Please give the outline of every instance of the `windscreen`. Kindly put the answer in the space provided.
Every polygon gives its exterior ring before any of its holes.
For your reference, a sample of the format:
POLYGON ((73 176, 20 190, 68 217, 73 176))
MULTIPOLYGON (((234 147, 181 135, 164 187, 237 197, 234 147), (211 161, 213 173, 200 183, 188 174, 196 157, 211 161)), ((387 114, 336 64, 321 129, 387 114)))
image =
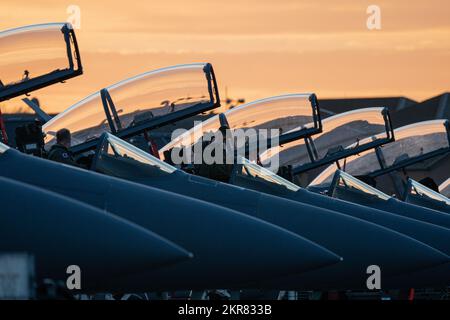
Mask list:
POLYGON ((274 148, 261 155, 261 161, 266 162, 268 157, 278 156, 280 166, 291 165, 295 168, 317 161, 326 159, 340 152, 346 146, 356 142, 358 146, 362 146, 363 142, 357 143, 362 139, 370 135, 374 135, 383 132, 378 139, 387 139, 389 134, 386 129, 386 122, 383 114, 384 108, 368 108, 366 109, 360 109, 336 115, 322 120, 322 124, 323 128, 322 132, 313 136, 309 140, 309 149, 305 139, 290 142, 274 148))
POLYGON ((135 160, 142 163, 157 167, 161 170, 166 172, 171 173, 177 170, 177 169, 162 161, 144 151, 125 141, 110 134, 106 134, 107 146, 106 144, 101 152, 105 152, 111 156, 127 158, 135 160))
POLYGON ((0 154, 2 154, 10 148, 11 147, 9 147, 6 145, 0 142, 0 154))
MULTIPOLYGON (((399 128, 394 131, 395 141, 378 148, 378 155, 375 148, 339 161, 340 167, 346 172, 354 176, 366 175, 373 174, 382 169, 380 161, 384 163, 384 169, 400 165, 406 161, 417 159, 420 160, 421 157, 439 150, 450 149, 448 134, 446 126, 446 120, 434 120, 414 124, 399 128)), ((335 163, 326 169, 311 182, 310 186, 324 186, 330 183, 335 172, 338 168, 335 163)), ((367 138, 359 143, 366 143, 374 138, 367 138)), ((354 146, 348 146, 349 149, 354 146)))
POLYGON ((450 198, 450 178, 445 181, 439 186, 439 192, 446 197, 450 198))
MULTIPOLYGON (((292 94, 264 99, 248 103, 229 110, 224 113, 229 124, 231 130, 244 129, 254 129, 257 131, 260 129, 277 129, 280 136, 288 132, 296 134, 301 134, 302 130, 310 129, 318 127, 318 123, 314 121, 314 111, 313 107, 314 99, 312 94, 292 94)), ((193 145, 207 133, 218 131, 221 125, 218 114, 175 138, 171 142, 160 149, 160 156, 164 158, 164 152, 173 148, 182 146, 187 147, 193 145)))
POLYGON ((241 158, 242 168, 242 174, 250 176, 256 178, 260 178, 272 183, 275 183, 284 186, 290 190, 295 191, 299 191, 300 187, 277 175, 271 171, 258 165, 252 162, 245 158, 241 158))
POLYGON ((65 80, 71 71, 75 73, 75 69, 81 66, 74 62, 79 58, 75 51, 76 47, 74 43, 73 32, 70 24, 62 23, 54 23, 28 26, 4 31, 0 33, 0 99, 7 99, 32 90, 34 86, 39 87, 43 87, 45 82, 54 82, 58 76, 65 80), (37 80, 42 81, 37 84, 37 80))
POLYGON ((72 106, 45 124, 42 128, 47 135, 46 140, 47 147, 52 144, 57 131, 62 128, 68 128, 72 134, 72 146, 97 138, 104 132, 119 131, 149 120, 173 113, 203 103, 215 103, 211 90, 211 81, 208 77, 208 64, 189 64, 170 67, 149 72, 120 82, 105 89, 111 98, 110 103, 103 99, 101 93, 97 92, 72 106), (108 121, 107 114, 112 118, 108 121))
POLYGON ((334 182, 331 188, 327 193, 331 196, 335 196, 338 194, 342 194, 342 192, 349 191, 355 192, 364 195, 375 197, 382 200, 387 200, 391 198, 391 197, 376 189, 369 185, 368 185, 354 177, 342 171, 338 170, 335 174, 334 178, 334 182))
POLYGON ((407 191, 408 194, 429 198, 433 200, 446 203, 448 205, 450 205, 450 199, 443 195, 430 189, 414 180, 410 179, 409 180, 409 187, 407 191))

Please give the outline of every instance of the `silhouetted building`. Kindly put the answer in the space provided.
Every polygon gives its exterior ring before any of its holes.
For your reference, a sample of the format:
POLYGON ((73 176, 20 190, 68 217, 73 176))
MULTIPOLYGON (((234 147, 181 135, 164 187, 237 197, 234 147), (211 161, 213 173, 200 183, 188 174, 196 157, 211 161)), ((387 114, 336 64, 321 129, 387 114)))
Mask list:
POLYGON ((396 111, 392 113, 392 121, 395 128, 410 124, 417 122, 429 120, 440 119, 450 119, 450 93, 445 93, 438 96, 431 98, 420 103, 414 104, 400 110, 396 111))
POLYGON ((408 98, 404 97, 382 97, 378 98, 360 98, 338 99, 319 99, 319 105, 323 115, 325 117, 336 114, 345 112, 356 109, 375 107, 387 107, 390 112, 394 112, 402 110, 412 105, 418 104, 417 102, 408 98))

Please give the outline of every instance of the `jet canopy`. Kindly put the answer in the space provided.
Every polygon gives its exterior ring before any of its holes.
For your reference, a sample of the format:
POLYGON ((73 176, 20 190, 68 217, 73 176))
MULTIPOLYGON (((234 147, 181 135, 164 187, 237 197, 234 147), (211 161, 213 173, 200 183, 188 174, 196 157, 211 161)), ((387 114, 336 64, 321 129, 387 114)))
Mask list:
POLYGON ((193 128, 177 137, 160 149, 160 156, 164 158, 164 152, 174 148, 189 147, 198 142, 205 134, 217 132, 222 125, 219 117, 225 117, 228 122, 229 128, 234 132, 238 129, 255 129, 255 135, 259 129, 277 129, 280 141, 291 141, 312 134, 320 132, 321 127, 317 99, 314 94, 292 94, 263 99, 245 104, 226 111, 223 114, 214 116, 200 123, 193 128))
POLYGON ((384 108, 368 108, 350 111, 321 120, 323 129, 321 133, 299 140, 293 141, 272 149, 261 155, 261 162, 271 162, 271 157, 279 157, 279 162, 280 166, 289 165, 293 165, 293 174, 298 174, 333 162, 350 155, 359 153, 365 150, 391 142, 394 138, 390 121, 388 110, 384 108), (374 134, 378 134, 368 140, 360 140, 374 134), (350 148, 343 148, 351 143, 355 144, 350 148))
POLYGON ((367 199, 389 200, 391 197, 375 188, 363 182, 347 173, 340 170, 337 170, 334 175, 333 180, 329 189, 328 190, 328 195, 332 197, 345 199, 350 200, 354 197, 363 197, 367 199))
MULTIPOLYGON (((128 164, 134 165, 139 164, 149 165, 158 170, 169 174, 177 171, 177 169, 153 156, 133 145, 123 140, 108 133, 104 133, 102 137, 96 152, 91 169, 96 170, 100 168, 104 168, 110 158, 128 161, 128 164)), ((120 172, 115 172, 116 174, 120 174, 120 172)))
POLYGON ((220 106, 220 102, 213 70, 211 64, 198 63, 170 67, 148 72, 117 83, 91 95, 72 106, 52 119, 43 126, 43 130, 46 134, 46 146, 53 144, 56 132, 60 129, 66 128, 72 132, 72 150, 77 153, 95 148, 98 139, 103 132, 110 132, 122 138, 128 138, 150 129, 170 123, 220 106))
POLYGON ((450 197, 450 178, 445 181, 439 186, 439 192, 445 196, 448 197, 450 197))
MULTIPOLYGON (((450 152, 450 133, 448 120, 433 120, 413 124, 399 128, 394 131, 395 137, 395 142, 387 144, 382 147, 366 151, 352 156, 339 162, 339 167, 354 176, 365 175, 373 178, 420 162, 427 161, 437 156, 450 152)), ((323 187, 329 184, 338 166, 334 163, 321 173, 310 183, 309 187, 323 187)), ((359 142, 359 144, 363 144, 371 142, 374 138, 370 137, 359 142)), ((351 145, 346 148, 349 149, 354 148, 356 145, 351 145)), ((379 138, 378 134, 375 139, 379 138)))
POLYGON ((450 206, 450 199, 443 195, 427 187, 412 179, 408 179, 408 183, 404 197, 406 202, 410 198, 423 198, 429 200, 433 200, 450 206))
POLYGON ((251 177, 265 180, 271 183, 275 183, 284 186, 288 189, 292 191, 299 191, 300 187, 287 180, 283 178, 271 171, 252 162, 245 158, 241 158, 241 170, 239 170, 239 174, 246 175, 251 177))
POLYGON ((70 24, 66 23, 52 23, 27 26, 0 32, 0 101, 7 100, 18 96, 82 74, 82 68, 79 51, 74 31, 70 24))

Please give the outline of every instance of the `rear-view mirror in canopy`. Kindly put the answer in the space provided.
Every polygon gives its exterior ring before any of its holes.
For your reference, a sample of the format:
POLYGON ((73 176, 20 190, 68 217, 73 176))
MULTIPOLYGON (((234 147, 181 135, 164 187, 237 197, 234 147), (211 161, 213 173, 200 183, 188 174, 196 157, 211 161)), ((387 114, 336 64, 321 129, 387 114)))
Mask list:
POLYGON ((78 47, 74 30, 69 23, 50 23, 21 27, 0 32, 0 101, 7 100, 68 79, 82 74, 82 66, 78 47))
POLYGON ((143 132, 220 106, 220 101, 212 64, 206 63, 179 65, 148 72, 117 83, 91 95, 72 106, 52 119, 42 127, 46 135, 46 147, 54 143, 55 133, 62 128, 68 128, 72 134, 72 149, 76 153, 95 148, 98 139, 103 132, 110 132, 124 139, 128 138, 143 132))
MULTIPOLYGON (((316 187, 329 185, 336 170, 340 168, 344 171, 354 176, 367 176, 373 178, 419 163, 450 152, 450 130, 448 120, 433 120, 413 124, 399 128, 394 130, 395 142, 387 144, 382 147, 377 148, 360 153, 339 161, 339 168, 337 164, 331 165, 320 174, 310 183, 309 187, 316 187)), ((372 141, 374 137, 371 137, 359 142, 363 144, 372 141)), ((346 148, 352 149, 355 145, 351 145, 346 148)))

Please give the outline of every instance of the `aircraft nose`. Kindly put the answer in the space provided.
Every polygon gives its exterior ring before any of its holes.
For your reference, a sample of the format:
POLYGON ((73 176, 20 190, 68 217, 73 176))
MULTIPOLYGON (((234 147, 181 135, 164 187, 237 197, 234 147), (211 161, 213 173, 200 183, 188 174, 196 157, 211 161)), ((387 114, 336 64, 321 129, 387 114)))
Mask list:
MULTIPOLYGON (((171 290, 198 289, 224 287, 229 288, 291 274, 295 274, 336 263, 341 260, 337 255, 322 247, 294 233, 270 223, 233 210, 203 201, 152 188, 138 186, 126 201, 140 201, 141 207, 139 212, 132 213, 131 210, 119 212, 123 217, 155 232, 193 251, 194 258, 189 261, 165 268, 132 277, 127 280, 123 280, 122 284, 133 285, 134 290, 171 290)), ((113 209, 119 205, 112 198, 108 205, 113 209)), ((114 185, 114 194, 122 193, 119 185, 114 185)))
POLYGON ((64 281, 67 277, 67 266, 75 265, 81 268, 83 288, 94 288, 97 281, 106 283, 113 276, 149 270, 172 264, 191 258, 192 254, 175 244, 143 228, 79 202, 41 189, 0 177, 0 200, 2 204, 0 215, 0 252, 26 252, 35 256, 37 277, 64 281))
MULTIPOLYGON (((111 214, 98 222, 104 225, 101 232, 97 234, 96 243, 104 248, 110 259, 110 264, 116 264, 117 271, 123 273, 128 273, 128 271, 143 271, 161 268, 170 265, 193 258, 194 254, 186 250, 180 246, 167 239, 162 237, 155 233, 133 223, 111 214)), ((92 234, 92 243, 96 240, 92 234)))
POLYGON ((264 221, 255 218, 254 221, 260 222, 258 230, 254 227, 248 226, 249 230, 254 229, 245 238, 246 244, 249 249, 246 254, 246 258, 249 266, 253 264, 257 261, 259 266, 267 270, 271 268, 273 275, 279 275, 298 274, 338 263, 344 259, 329 250, 307 239, 287 230, 264 221))

